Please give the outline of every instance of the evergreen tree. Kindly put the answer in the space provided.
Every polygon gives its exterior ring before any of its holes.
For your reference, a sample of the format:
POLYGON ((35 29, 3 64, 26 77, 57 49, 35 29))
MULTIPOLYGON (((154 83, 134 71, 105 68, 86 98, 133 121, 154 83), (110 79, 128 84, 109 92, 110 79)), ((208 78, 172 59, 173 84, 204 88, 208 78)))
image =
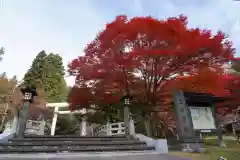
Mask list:
POLYGON ((34 85, 38 87, 42 87, 44 79, 44 75, 46 75, 46 72, 45 74, 43 68, 45 64, 45 61, 44 63, 46 56, 47 58, 47 53, 46 55, 45 51, 41 51, 36 57, 33 61, 31 66, 27 73, 25 74, 24 79, 24 85, 34 85))
POLYGON ((46 68, 43 70, 48 70, 45 81, 47 86, 44 88, 47 88, 48 96, 49 99, 54 102, 66 101, 66 99, 68 92, 68 87, 64 78, 65 73, 64 70, 62 59, 58 54, 56 54, 50 53, 47 57, 47 65, 43 66, 46 68))
POLYGON ((43 90, 44 92, 44 99, 45 97, 48 102, 57 102, 66 101, 66 99, 68 92, 68 88, 66 82, 64 78, 64 73, 65 75, 62 59, 58 54, 49 53, 51 54, 47 55, 45 51, 41 51, 36 57, 33 61, 33 62, 30 68, 24 77, 24 85, 33 85, 43 90))
MULTIPOLYGON (((57 54, 53 54, 53 53, 48 54, 44 51, 41 51, 36 57, 33 61, 31 66, 27 73, 25 74, 24 79, 24 85, 32 85, 36 86, 41 93, 40 93, 42 98, 43 98, 49 103, 66 101, 66 100, 68 93, 68 87, 64 78, 65 71, 64 70, 62 57, 57 54)), ((75 132, 75 123, 67 119, 70 117, 65 117, 65 119, 59 118, 56 133, 62 134, 67 133, 68 130, 71 130, 71 132, 75 132), (73 128, 69 127, 72 126, 73 128)))

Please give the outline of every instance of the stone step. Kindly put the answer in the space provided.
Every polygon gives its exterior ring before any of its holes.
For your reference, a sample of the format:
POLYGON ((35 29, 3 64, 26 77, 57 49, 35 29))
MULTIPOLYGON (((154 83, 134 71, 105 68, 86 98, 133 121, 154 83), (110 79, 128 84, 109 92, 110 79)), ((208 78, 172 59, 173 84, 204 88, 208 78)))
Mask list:
POLYGON ((87 136, 71 135, 52 135, 54 136, 50 135, 24 135, 24 138, 126 138, 126 137, 125 135, 121 135, 107 136, 87 136))
POLYGON ((32 138, 16 139, 17 138, 9 140, 13 142, 14 141, 125 141, 129 140, 129 139, 125 137, 121 138, 114 138, 110 137, 102 138, 90 138, 92 137, 86 138, 81 137, 79 138, 80 137, 72 138, 66 138, 62 137, 60 138, 53 137, 50 137, 46 138, 32 138))
POLYGON ((146 142, 137 141, 137 140, 119 141, 26 141, 22 140, 21 142, 17 141, 9 141, 9 143, 0 143, 0 146, 43 146, 48 145, 48 146, 65 145, 70 145, 68 146, 75 145, 87 146, 94 145, 100 145, 104 146, 109 145, 120 145, 125 144, 130 145, 135 144, 144 145, 145 143, 146 142))
POLYGON ((5 153, 41 153, 45 152, 44 153, 69 152, 107 152, 112 151, 110 152, 119 151, 139 151, 152 150, 156 149, 154 147, 142 146, 131 146, 128 145, 124 146, 101 146, 83 147, 71 147, 53 148, 27 148, 23 147, 19 148, 1 148, 0 150, 0 154, 5 153))
POLYGON ((150 151, 128 151, 108 152, 89 152, 69 153, 23 153, 19 154, 15 153, 11 154, 5 153, 7 154, 0 154, 0 160, 114 160, 130 160, 132 159, 143 160, 187 160, 185 159, 175 159, 175 157, 171 156, 167 158, 165 157, 168 155, 161 155, 157 152, 149 150, 150 151))
POLYGON ((119 144, 121 145, 117 144, 113 144, 115 145, 102 146, 98 145, 89 145, 91 146, 87 145, 86 146, 80 145, 51 145, 53 146, 45 145, 21 145, 23 146, 17 145, 3 145, 5 146, 1 145, 0 147, 0 151, 2 149, 16 149, 20 148, 35 149, 41 149, 48 148, 46 149, 61 148, 91 148, 89 149, 94 148, 100 148, 113 147, 117 147, 115 148, 120 147, 144 147, 147 145, 143 144, 119 144))

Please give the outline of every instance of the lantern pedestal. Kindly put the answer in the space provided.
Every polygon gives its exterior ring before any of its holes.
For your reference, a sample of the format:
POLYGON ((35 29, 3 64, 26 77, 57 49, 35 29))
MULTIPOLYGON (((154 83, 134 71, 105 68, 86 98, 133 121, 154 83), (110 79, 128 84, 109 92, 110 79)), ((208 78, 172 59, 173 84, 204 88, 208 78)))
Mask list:
POLYGON ((30 107, 30 103, 31 102, 28 101, 24 102, 23 106, 19 113, 20 114, 19 116, 19 120, 17 134, 17 138, 21 138, 20 139, 24 137, 24 134, 27 120, 29 108, 30 107))
POLYGON ((129 126, 130 116, 129 105, 130 107, 130 102, 132 98, 129 93, 129 91, 130 90, 126 89, 125 88, 124 95, 121 99, 123 100, 124 104, 124 122, 125 132, 125 136, 128 137, 130 136, 129 126))
POLYGON ((125 130, 125 134, 128 138, 130 136, 129 127, 129 108, 126 104, 124 107, 124 124, 125 130))
POLYGON ((19 111, 19 115, 18 126, 16 134, 16 136, 19 140, 20 139, 24 137, 25 127, 26 129, 26 124, 28 116, 29 106, 30 108, 30 103, 34 102, 33 101, 33 97, 36 96, 37 96, 36 88, 34 87, 25 87, 27 88, 22 88, 21 91, 24 96, 23 102, 24 101, 22 109, 19 111))

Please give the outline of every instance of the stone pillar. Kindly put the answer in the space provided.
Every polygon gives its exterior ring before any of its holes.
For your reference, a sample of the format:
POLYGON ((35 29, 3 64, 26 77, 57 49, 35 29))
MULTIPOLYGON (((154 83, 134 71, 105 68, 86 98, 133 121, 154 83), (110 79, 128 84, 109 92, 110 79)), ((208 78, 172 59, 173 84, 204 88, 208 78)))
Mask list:
POLYGON ((106 129, 107 135, 110 136, 111 134, 111 125, 109 117, 107 120, 106 129))
POLYGON ((30 107, 30 103, 29 101, 25 101, 21 110, 20 111, 19 121, 18 125, 17 134, 17 138, 23 138, 24 136, 25 129, 28 115, 29 107, 30 107))
POLYGON ((191 152, 194 150, 194 151, 201 152, 205 149, 202 143, 197 143, 197 138, 193 125, 190 111, 186 102, 185 99, 184 95, 182 91, 176 91, 175 93, 174 91, 173 97, 174 107, 177 118, 178 126, 179 138, 181 142, 180 142, 182 147, 182 151, 191 152))
POLYGON ((133 120, 131 115, 130 114, 129 127, 129 133, 130 135, 134 135, 135 133, 135 129, 134 120, 133 120))
POLYGON ((124 107, 124 122, 125 132, 125 136, 129 137, 128 136, 130 135, 129 130, 129 109, 128 105, 125 104, 124 107))
POLYGON ((52 136, 55 135, 56 123, 57 123, 58 113, 58 107, 55 107, 54 110, 54 115, 52 121, 51 130, 51 134, 52 136))
POLYGON ((199 133, 200 135, 200 139, 204 139, 204 135, 203 137, 201 130, 199 133))
POLYGON ((195 135, 192 123, 191 116, 191 115, 188 108, 187 104, 186 104, 184 96, 182 91, 178 91, 180 92, 174 92, 174 108, 176 112, 178 125, 178 129, 180 137, 178 138, 182 139, 180 138, 186 139, 190 139, 195 137, 195 135))
POLYGON ((82 136, 86 136, 87 134, 87 124, 86 117, 82 117, 81 120, 81 131, 80 135, 82 136))
POLYGON ((14 116, 14 117, 11 123, 11 131, 12 133, 16 133, 18 128, 19 120, 19 111, 16 109, 13 110, 14 114, 13 112, 14 116))

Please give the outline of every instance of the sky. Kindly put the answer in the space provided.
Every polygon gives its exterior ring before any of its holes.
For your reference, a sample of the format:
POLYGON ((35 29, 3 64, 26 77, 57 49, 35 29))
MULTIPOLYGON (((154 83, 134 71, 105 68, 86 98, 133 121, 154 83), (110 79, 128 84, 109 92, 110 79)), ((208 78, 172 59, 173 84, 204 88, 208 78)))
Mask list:
MULTIPOLYGON (((139 0, 0 0, 0 46, 5 47, 5 54, 0 64, 0 72, 6 72, 8 77, 15 75, 20 81, 31 65, 32 61, 39 52, 44 50, 48 53, 56 53, 62 56, 64 61, 65 69, 67 69, 67 64, 73 59, 79 56, 84 55, 83 50, 86 45, 93 40, 98 32, 104 28, 105 24, 112 21, 118 15, 126 15, 130 17, 137 16, 152 16, 159 19, 164 19, 170 16, 175 16, 183 14, 189 17, 189 27, 196 27, 212 29, 215 32, 220 29, 228 35, 230 40, 232 41, 238 52, 240 48, 240 1, 228 0, 139 0)), ((75 80, 70 77, 66 77, 68 84, 73 85, 75 80)), ((240 57, 240 52, 238 54, 240 57)))

